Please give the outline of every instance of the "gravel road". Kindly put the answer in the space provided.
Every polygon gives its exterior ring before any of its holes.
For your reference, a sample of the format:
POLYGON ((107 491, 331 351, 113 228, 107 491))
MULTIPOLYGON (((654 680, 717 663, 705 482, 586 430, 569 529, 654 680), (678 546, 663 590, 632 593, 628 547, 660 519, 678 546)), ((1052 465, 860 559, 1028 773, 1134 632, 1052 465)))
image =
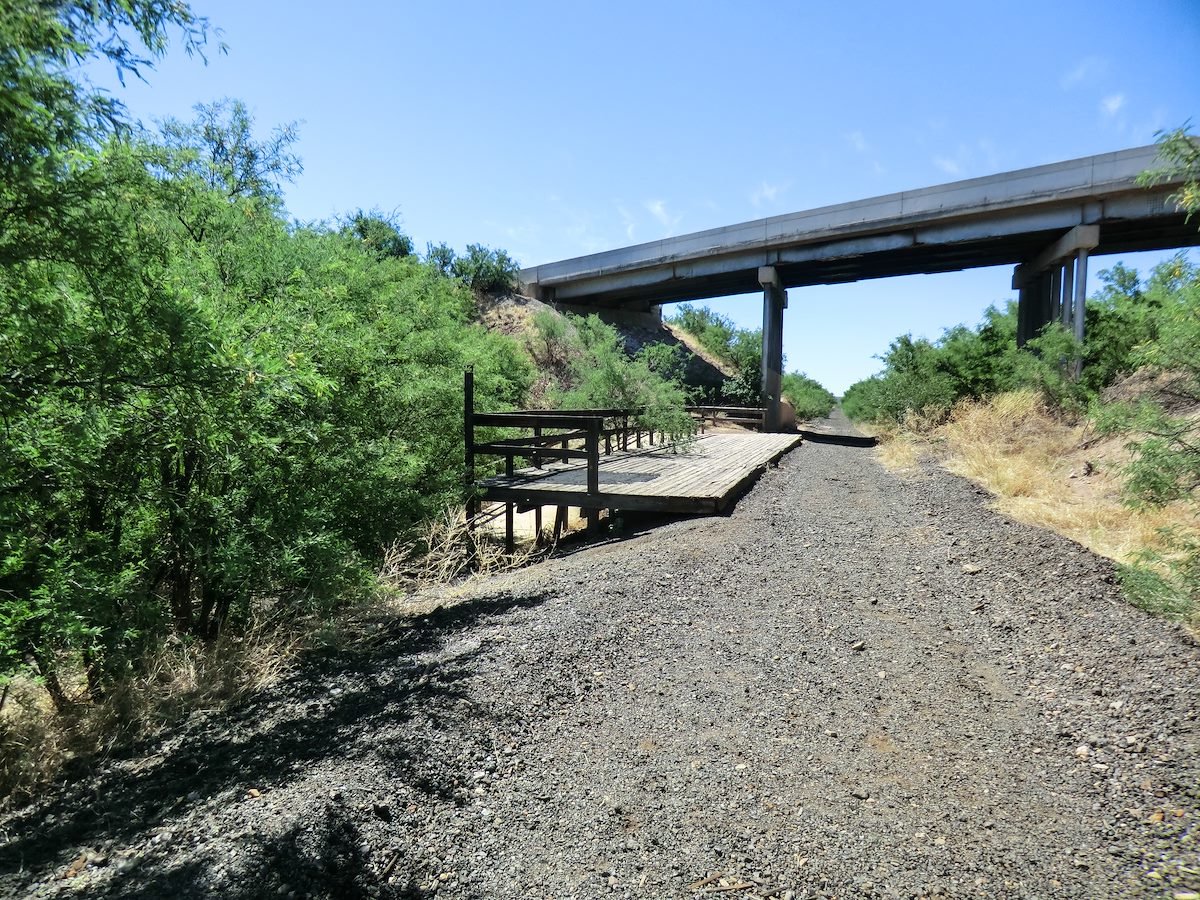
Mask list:
POLYGON ((443 609, 383 626, 371 651, 314 661, 305 671, 230 714, 195 721, 160 745, 93 773, 0 821, 0 891, 17 896, 507 898, 1192 897, 1200 888, 1200 650, 1181 628, 1131 609, 1120 597, 1111 565, 1062 538, 1000 518, 975 486, 932 468, 904 480, 882 469, 868 448, 838 439, 846 423, 836 420, 766 473, 729 516, 679 521, 572 552, 530 569, 448 591, 443 609))

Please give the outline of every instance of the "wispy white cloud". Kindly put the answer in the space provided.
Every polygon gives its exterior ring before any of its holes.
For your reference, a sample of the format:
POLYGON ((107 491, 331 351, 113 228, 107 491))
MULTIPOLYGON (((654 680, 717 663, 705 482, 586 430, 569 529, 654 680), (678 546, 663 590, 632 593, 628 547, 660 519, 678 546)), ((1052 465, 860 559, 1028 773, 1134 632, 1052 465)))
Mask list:
POLYGON ((963 171, 962 165, 957 160, 943 156, 936 156, 933 160, 934 165, 941 170, 946 173, 953 176, 961 175, 963 171))
POLYGON ((773 204, 788 188, 789 184, 770 184, 764 180, 749 196, 750 201, 754 207, 758 207, 764 204, 773 204))
POLYGON ((675 227, 682 219, 682 215, 672 213, 667 207, 665 201, 658 199, 647 201, 643 204, 646 210, 665 228, 669 230, 675 227))
POLYGON ((1126 100, 1124 93, 1116 93, 1103 98, 1100 105, 1101 111, 1108 117, 1113 117, 1124 107, 1126 100))
POLYGON ((616 208, 618 213, 621 218, 626 238, 631 241, 635 240, 636 226, 636 222, 633 216, 627 208, 622 203, 617 203, 616 208))
POLYGON ((598 233, 595 229, 595 220, 590 210, 580 210, 557 194, 551 194, 548 199, 551 205, 555 208, 557 225, 555 231, 557 248, 551 249, 547 255, 552 258, 575 254, 587 254, 601 251, 612 246, 614 242, 613 235, 598 233))
POLYGON ((845 139, 854 150, 860 153, 868 152, 869 146, 863 133, 858 130, 845 134, 845 139))
POLYGON ((1090 82, 1104 72, 1108 63, 1106 59, 1095 56, 1089 56, 1081 60, 1071 69, 1062 75, 1060 79, 1060 87, 1064 90, 1068 90, 1079 85, 1090 82))
POLYGON ((984 137, 977 140, 977 148, 988 171, 998 171, 1000 168, 1000 157, 995 143, 991 138, 984 137))

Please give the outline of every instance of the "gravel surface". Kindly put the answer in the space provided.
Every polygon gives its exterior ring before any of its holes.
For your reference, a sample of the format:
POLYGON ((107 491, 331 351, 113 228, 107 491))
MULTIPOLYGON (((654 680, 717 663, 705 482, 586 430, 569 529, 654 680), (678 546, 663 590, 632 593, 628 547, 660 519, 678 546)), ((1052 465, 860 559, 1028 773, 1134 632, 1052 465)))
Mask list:
POLYGON ((474 582, 428 616, 387 624, 372 651, 323 661, 231 714, 196 721, 158 746, 108 766, 1 820, 0 891, 19 896, 228 897, 943 897, 1189 897, 1200 888, 1199 650, 1183 630, 1124 604, 1109 563, 1050 533, 1008 521, 988 510, 982 491, 937 469, 903 480, 879 467, 870 449, 828 439, 808 441, 768 472, 728 517, 679 521, 577 551, 515 574, 474 582))

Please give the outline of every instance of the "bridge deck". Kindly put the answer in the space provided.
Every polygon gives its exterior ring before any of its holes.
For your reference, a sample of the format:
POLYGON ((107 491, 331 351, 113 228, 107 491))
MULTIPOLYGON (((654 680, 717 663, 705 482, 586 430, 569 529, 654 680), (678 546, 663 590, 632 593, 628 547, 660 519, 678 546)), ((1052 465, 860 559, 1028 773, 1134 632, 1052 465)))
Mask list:
POLYGON ((714 433, 701 436, 684 449, 674 453, 671 447, 657 447, 652 450, 617 452, 600 459, 599 493, 590 495, 586 492, 586 466, 578 464, 548 463, 541 468, 520 469, 511 476, 501 475, 480 481, 484 500, 516 503, 519 507, 556 506, 675 513, 714 513, 723 511, 742 489, 770 464, 802 441, 796 434, 714 433))

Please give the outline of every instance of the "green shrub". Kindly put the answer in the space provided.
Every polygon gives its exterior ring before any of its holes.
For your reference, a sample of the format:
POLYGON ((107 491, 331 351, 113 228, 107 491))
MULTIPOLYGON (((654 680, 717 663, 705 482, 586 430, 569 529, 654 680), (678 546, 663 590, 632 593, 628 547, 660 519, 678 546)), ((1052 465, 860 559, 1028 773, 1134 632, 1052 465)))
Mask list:
POLYGON ((412 255, 414 251, 412 240, 402 232, 394 218, 386 216, 378 212, 365 213, 359 210, 347 218, 342 227, 343 232, 361 241, 365 249, 379 258, 402 258, 412 255))
POLYGON ((789 401, 795 409, 797 421, 806 421, 826 417, 836 404, 836 398, 816 381, 800 373, 788 373, 783 376, 782 385, 782 393, 785 399, 789 401))
POLYGON ((477 244, 468 244, 466 256, 454 258, 451 264, 451 273, 474 291, 478 293, 503 293, 513 291, 516 286, 516 276, 520 269, 519 265, 502 250, 493 250, 477 244))
POLYGON ((367 585, 384 545, 461 494, 461 371, 474 363, 479 402, 493 409, 521 402, 533 372, 517 344, 471 323, 475 300, 468 288, 409 258, 381 252, 353 231, 289 227, 269 196, 231 194, 191 169, 192 153, 142 143, 113 142, 74 172, 79 219, 102 226, 105 242, 83 246, 75 231, 60 230, 60 257, 11 262, 0 268, 0 412, 6 424, 0 439, 0 677, 29 665, 51 680, 58 665, 84 664, 94 694, 137 664, 144 650, 170 633, 204 639, 267 608, 293 615, 330 608, 367 585))
POLYGON ((534 317, 536 347, 541 347, 556 360, 566 360, 565 370, 561 363, 555 370, 556 382, 549 395, 557 408, 612 408, 641 410, 635 420, 642 428, 664 433, 674 439, 682 439, 694 434, 695 424, 686 409, 688 394, 682 382, 683 358, 678 348, 662 344, 647 344, 631 357, 625 350, 623 340, 617 331, 594 315, 561 317, 551 313, 543 313, 534 317))

